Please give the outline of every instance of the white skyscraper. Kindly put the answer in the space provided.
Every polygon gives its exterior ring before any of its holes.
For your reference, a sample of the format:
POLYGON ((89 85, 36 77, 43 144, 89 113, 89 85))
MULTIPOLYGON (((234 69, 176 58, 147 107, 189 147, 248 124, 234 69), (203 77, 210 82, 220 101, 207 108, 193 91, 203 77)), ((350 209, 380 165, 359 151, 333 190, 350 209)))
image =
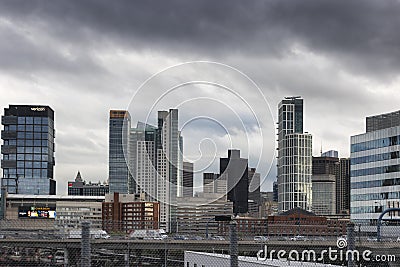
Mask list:
POLYGON ((139 122, 138 121, 137 128, 130 128, 130 147, 131 151, 130 164, 130 170, 135 181, 133 184, 136 186, 135 193, 145 193, 147 201, 154 201, 157 195, 156 176, 156 146, 157 128, 153 126, 139 122))
POLYGON ((312 210, 312 134, 303 133, 303 100, 299 97, 287 97, 280 102, 278 109, 278 160, 277 164, 278 186, 278 198, 279 212, 284 212, 297 207, 310 211, 312 210))
POLYGON ((178 187, 181 186, 182 178, 183 164, 181 152, 183 150, 181 146, 183 142, 178 129, 178 109, 171 109, 168 111, 158 111, 158 125, 157 150, 157 200, 160 201, 160 226, 165 228, 168 232, 176 232, 176 204, 178 192, 178 187))

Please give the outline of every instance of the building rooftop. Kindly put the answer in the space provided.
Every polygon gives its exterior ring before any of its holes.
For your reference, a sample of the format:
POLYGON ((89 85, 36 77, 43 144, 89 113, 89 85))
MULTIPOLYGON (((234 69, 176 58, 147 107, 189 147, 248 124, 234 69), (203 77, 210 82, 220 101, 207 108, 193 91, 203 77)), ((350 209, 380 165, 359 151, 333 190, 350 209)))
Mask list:
POLYGON ((106 196, 83 196, 63 195, 35 195, 15 194, 8 194, 6 199, 35 199, 40 200, 44 199, 53 200, 104 200, 106 196))

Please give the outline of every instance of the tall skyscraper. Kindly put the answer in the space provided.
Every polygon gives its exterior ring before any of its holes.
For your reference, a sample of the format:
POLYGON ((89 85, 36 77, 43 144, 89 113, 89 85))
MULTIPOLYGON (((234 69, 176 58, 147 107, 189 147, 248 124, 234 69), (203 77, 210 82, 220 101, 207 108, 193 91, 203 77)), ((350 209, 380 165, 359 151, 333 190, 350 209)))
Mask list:
POLYGON ((336 182, 336 210, 338 214, 349 214, 350 208, 350 158, 340 158, 339 161, 339 170, 336 182))
POLYGON ((136 185, 135 193, 145 193, 147 201, 151 201, 157 198, 157 186, 156 181, 157 173, 156 148, 157 128, 151 125, 139 122, 138 121, 137 127, 130 130, 130 157, 129 164, 131 173, 136 185))
POLYGON ((183 161, 183 192, 182 196, 185 197, 193 197, 193 163, 183 161))
POLYGON ((178 129, 178 109, 171 109, 168 111, 158 111, 158 126, 157 149, 157 200, 160 201, 160 226, 170 232, 176 232, 176 224, 177 220, 176 213, 176 207, 178 192, 178 187, 181 186, 179 177, 183 177, 183 162, 180 157, 183 150, 180 146, 183 142, 178 129))
POLYGON ((118 192, 119 193, 133 193, 135 188, 135 184, 128 167, 129 159, 129 136, 131 120, 129 112, 125 110, 110 110, 109 125, 109 187, 110 193, 118 192))
MULTIPOLYGON (((367 132, 362 134, 351 136, 351 220, 357 222, 368 222, 375 223, 382 211, 391 207, 400 207, 400 170, 400 112, 398 111, 392 113, 375 116, 367 118, 367 132)), ((400 220, 400 215, 397 211, 387 215, 389 218, 400 220)))
POLYGON ((303 100, 299 97, 287 97, 281 101, 278 107, 278 160, 277 165, 278 187, 278 194, 279 212, 284 212, 297 207, 310 211, 312 210, 312 138, 311 134, 303 133, 303 100))
POLYGON ((53 177, 55 161, 54 156, 54 139, 55 135, 54 124, 54 112, 49 106, 23 105, 11 105, 4 109, 4 114, 2 117, 2 124, 4 128, 1 133, 1 137, 3 141, 3 145, 1 150, 3 157, 1 164, 3 170, 2 187, 5 187, 9 194, 56 195, 56 182, 53 177))
POLYGON ((318 215, 331 215, 336 214, 336 180, 338 175, 339 169, 339 159, 336 157, 312 157, 312 190, 313 188, 312 208, 313 212, 318 215))
POLYGON ((227 196, 229 201, 233 202, 233 209, 234 214, 241 214, 249 212, 248 211, 248 160, 244 158, 240 158, 240 150, 228 150, 228 158, 220 158, 220 174, 226 176, 228 192, 227 196))

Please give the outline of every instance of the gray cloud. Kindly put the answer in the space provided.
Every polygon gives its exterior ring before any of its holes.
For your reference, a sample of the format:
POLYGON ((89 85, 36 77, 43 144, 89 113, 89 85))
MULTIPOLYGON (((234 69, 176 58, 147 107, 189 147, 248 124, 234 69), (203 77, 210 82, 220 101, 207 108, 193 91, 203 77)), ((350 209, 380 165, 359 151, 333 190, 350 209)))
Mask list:
MULTIPOLYGON (((78 167, 89 178, 105 180, 107 176, 107 156, 108 110, 112 108, 124 109, 128 107, 130 99, 140 84, 151 75, 168 66, 185 61, 197 59, 219 61, 235 66, 246 73, 260 85, 276 118, 276 105, 284 95, 303 95, 306 105, 306 129, 314 134, 314 151, 318 152, 321 140, 328 147, 343 151, 342 156, 348 154, 348 136, 362 131, 365 116, 398 109, 399 95, 400 37, 398 30, 400 23, 400 2, 395 0, 381 1, 368 0, 342 1, 260 1, 185 1, 181 0, 163 1, 33 1, 14 1, 0 2, 0 34, 3 40, 0 44, 0 105, 4 107, 11 103, 47 103, 56 110, 57 144, 57 179, 64 182, 74 176, 78 167)), ((231 84, 244 87, 242 94, 252 101, 254 91, 233 78, 231 84)), ((202 112, 202 106, 190 108, 181 118, 190 118, 202 112)), ((234 117, 221 113, 221 122, 234 129, 234 117)), ((204 132, 191 131, 190 140, 200 140, 204 132)), ((158 97, 158 87, 150 87, 145 95, 158 97)), ((144 101, 136 104, 146 110, 153 104, 144 101)), ((275 175, 273 169, 264 188, 268 188, 275 175)), ((188 91, 178 97, 193 98, 194 93, 188 91)), ((271 122, 264 121, 267 131, 271 131, 271 122)), ((268 159, 272 157, 274 150, 268 147, 268 159)), ((60 184, 57 189, 63 193, 65 184, 60 184)), ((215 74, 211 71, 204 70, 205 76, 215 74)), ((251 122, 251 118, 244 114, 244 119, 251 122)), ((176 81, 186 78, 177 76, 176 81)))
POLYGON ((281 57, 288 53, 292 44, 301 44, 313 51, 332 57, 339 58, 342 66, 361 73, 376 74, 392 77, 397 74, 400 52, 399 47, 400 37, 397 33, 400 22, 399 15, 400 7, 399 1, 327 1, 323 2, 315 0, 301 1, 201 1, 191 2, 176 0, 172 1, 61 1, 54 2, 30 1, 8 1, 2 3, 1 14, 13 22, 32 24, 67 44, 96 47, 100 44, 118 43, 126 48, 139 50, 154 49, 176 54, 196 54, 203 57, 219 55, 228 56, 233 53, 256 57, 261 55, 269 57, 281 57))

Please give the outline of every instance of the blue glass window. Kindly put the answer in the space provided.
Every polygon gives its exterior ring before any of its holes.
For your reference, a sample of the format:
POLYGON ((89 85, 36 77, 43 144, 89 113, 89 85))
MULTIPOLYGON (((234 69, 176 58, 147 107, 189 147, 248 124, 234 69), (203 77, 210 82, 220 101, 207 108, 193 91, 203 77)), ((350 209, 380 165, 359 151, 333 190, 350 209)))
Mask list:
POLYGON ((26 124, 33 124, 33 117, 26 117, 26 124))
POLYGON ((25 117, 18 117, 18 124, 25 124, 25 117))
POLYGON ((34 117, 34 124, 36 125, 37 124, 41 124, 42 122, 42 118, 40 117, 34 117))
POLYGON ((33 167, 36 168, 41 168, 41 163, 39 162, 34 161, 33 163, 33 167))

